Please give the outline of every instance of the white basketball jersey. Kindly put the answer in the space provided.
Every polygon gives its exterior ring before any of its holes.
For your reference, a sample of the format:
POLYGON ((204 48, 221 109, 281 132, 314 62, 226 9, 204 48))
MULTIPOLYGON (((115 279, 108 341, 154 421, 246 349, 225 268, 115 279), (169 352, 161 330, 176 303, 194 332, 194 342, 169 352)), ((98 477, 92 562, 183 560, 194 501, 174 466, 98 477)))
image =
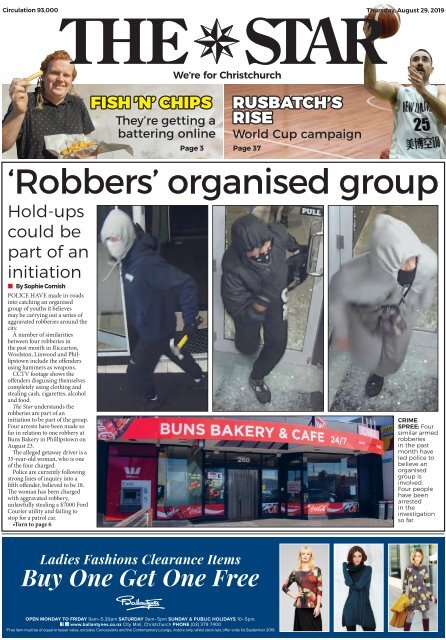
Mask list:
MULTIPOLYGON (((439 122, 429 106, 420 95, 413 86, 407 87, 402 86, 398 89, 396 107, 394 113, 394 121, 390 157, 396 159, 406 158, 411 159, 442 159, 446 157, 445 128, 443 124, 439 122)), ((438 91, 436 86, 428 85, 427 89, 433 96, 437 97, 438 91)))

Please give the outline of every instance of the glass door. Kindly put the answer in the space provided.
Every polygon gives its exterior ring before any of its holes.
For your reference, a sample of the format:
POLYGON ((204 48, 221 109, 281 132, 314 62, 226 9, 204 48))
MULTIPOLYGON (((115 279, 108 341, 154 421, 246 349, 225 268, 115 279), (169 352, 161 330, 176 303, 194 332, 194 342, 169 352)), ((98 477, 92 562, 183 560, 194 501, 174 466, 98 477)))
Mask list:
POLYGON ((262 517, 278 517, 279 513, 279 474, 278 469, 262 469, 261 502, 262 500, 262 517))

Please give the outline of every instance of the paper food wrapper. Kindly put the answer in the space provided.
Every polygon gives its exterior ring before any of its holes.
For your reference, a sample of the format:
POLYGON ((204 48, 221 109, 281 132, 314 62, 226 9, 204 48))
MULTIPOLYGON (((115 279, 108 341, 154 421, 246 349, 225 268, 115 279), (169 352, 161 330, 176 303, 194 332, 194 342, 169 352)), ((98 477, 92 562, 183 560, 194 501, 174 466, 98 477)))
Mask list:
POLYGON ((103 153, 124 150, 133 157, 133 149, 130 145, 126 145, 117 143, 107 143, 103 141, 96 141, 91 138, 81 134, 57 134, 44 137, 46 149, 57 158, 64 159, 82 159, 96 156, 103 153), (80 149, 64 155, 63 151, 67 149, 72 145, 79 142, 89 143, 89 146, 80 149))

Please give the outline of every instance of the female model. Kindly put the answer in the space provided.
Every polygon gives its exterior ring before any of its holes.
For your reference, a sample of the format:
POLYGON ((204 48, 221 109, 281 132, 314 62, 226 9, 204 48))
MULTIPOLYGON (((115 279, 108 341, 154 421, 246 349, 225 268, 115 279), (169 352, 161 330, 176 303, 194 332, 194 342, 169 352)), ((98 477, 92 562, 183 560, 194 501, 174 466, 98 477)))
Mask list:
POLYGON ((353 546, 349 551, 347 557, 347 562, 343 562, 343 571, 345 584, 349 587, 349 592, 343 609, 342 618, 342 626, 346 627, 347 631, 356 631, 356 626, 360 625, 364 631, 375 631, 376 625, 374 616, 370 601, 369 593, 372 574, 372 568, 364 564, 367 559, 364 549, 359 546, 353 546))
POLYGON ((322 631, 322 621, 320 611, 322 599, 322 574, 320 568, 315 566, 313 550, 308 546, 303 546, 300 550, 298 557, 298 570, 292 571, 282 588, 285 593, 294 600, 295 612, 293 631, 322 631), (294 582, 297 587, 297 594, 291 592, 290 587, 294 582))
POLYGON ((424 558, 424 553, 419 547, 412 551, 410 558, 411 563, 405 569, 402 587, 402 591, 408 595, 410 602, 408 609, 408 614, 404 627, 404 631, 410 631, 413 619, 416 611, 421 612, 423 628, 424 631, 429 631, 429 602, 435 603, 435 599, 432 593, 431 588, 428 568, 423 564, 424 558))

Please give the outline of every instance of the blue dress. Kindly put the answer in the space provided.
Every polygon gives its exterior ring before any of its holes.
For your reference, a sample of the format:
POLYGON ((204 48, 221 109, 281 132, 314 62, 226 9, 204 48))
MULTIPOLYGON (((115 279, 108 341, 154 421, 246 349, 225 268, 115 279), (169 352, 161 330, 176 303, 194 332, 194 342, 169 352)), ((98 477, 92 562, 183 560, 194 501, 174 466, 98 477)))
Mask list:
POLYGON ((373 630, 377 629, 374 616, 370 601, 369 593, 372 574, 372 568, 363 564, 356 566, 352 564, 343 562, 343 571, 345 584, 349 587, 349 593, 343 609, 342 620, 342 626, 351 627, 358 625, 373 630))

